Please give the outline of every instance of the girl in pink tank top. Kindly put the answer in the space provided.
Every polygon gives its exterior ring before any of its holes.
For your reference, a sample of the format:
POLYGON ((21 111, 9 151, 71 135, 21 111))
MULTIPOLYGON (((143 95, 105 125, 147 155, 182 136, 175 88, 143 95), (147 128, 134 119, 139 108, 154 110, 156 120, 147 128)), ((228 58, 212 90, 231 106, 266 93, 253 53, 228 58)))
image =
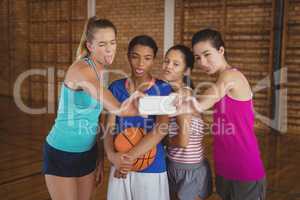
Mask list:
MULTIPOLYGON (((217 192, 223 200, 252 200, 265 199, 265 173, 263 163, 261 159, 258 145, 254 130, 254 113, 251 88, 246 78, 240 71, 233 68, 227 63, 225 56, 225 46, 220 33, 217 31, 209 29, 198 31, 192 38, 192 44, 196 65, 203 71, 209 75, 217 74, 217 81, 198 98, 193 98, 192 102, 193 108, 201 112, 211 108, 214 109, 212 129, 213 138, 214 138, 213 148, 216 178, 216 186, 217 192)), ((187 103, 181 105, 177 108, 183 110, 187 103)))

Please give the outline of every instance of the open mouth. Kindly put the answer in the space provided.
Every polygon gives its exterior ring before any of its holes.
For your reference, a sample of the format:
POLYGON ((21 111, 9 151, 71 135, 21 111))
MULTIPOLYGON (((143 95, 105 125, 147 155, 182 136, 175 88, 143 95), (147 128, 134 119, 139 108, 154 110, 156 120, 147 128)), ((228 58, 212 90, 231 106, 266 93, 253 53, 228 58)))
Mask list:
POLYGON ((170 74, 172 72, 168 71, 164 71, 164 74, 170 74))
POLYGON ((104 59, 107 64, 112 64, 113 60, 113 56, 111 55, 107 55, 109 56, 105 56, 104 59))
POLYGON ((164 71, 163 72, 164 77, 165 76, 169 76, 171 73, 171 72, 166 70, 164 71))
POLYGON ((140 75, 144 74, 144 70, 142 69, 135 69, 135 73, 138 75, 140 75))

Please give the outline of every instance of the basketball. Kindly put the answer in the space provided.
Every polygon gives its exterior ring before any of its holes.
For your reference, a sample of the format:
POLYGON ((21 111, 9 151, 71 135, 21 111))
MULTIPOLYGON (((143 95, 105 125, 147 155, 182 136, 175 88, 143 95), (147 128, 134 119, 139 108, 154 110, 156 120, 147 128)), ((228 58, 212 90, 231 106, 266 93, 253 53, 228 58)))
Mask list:
MULTIPOLYGON (((142 128, 130 127, 131 128, 127 128, 122 132, 117 135, 114 141, 114 143, 115 149, 119 152, 125 153, 129 151, 143 138, 145 134, 143 129, 142 128)), ((154 147, 144 155, 137 159, 133 165, 132 171, 140 171, 145 169, 149 166, 151 165, 155 158, 156 152, 156 147, 154 147)))

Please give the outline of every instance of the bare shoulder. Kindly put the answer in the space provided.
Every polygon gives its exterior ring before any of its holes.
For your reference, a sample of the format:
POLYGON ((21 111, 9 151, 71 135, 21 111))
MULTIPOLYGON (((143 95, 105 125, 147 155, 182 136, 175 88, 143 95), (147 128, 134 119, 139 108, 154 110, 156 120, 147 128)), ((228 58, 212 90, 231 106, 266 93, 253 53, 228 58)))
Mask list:
POLYGON ((243 74, 239 71, 234 69, 229 69, 231 70, 224 70, 224 71, 220 73, 219 78, 219 79, 226 80, 224 81, 234 79, 239 77, 239 76, 243 74))
POLYGON ((90 68, 87 63, 81 60, 77 61, 75 61, 69 68, 66 75, 65 80, 65 81, 70 82, 76 82, 88 79, 90 79, 92 75, 92 70, 91 72, 90 68))
POLYGON ((228 90, 228 94, 232 97, 238 99, 248 99, 252 97, 251 87, 247 79, 243 73, 241 71, 232 69, 233 70, 227 70, 223 72, 222 71, 222 76, 220 73, 220 79, 226 84, 224 84, 228 90))
POLYGON ((87 73, 89 70, 90 72, 88 64, 85 62, 81 60, 77 61, 75 61, 70 67, 69 69, 70 73, 87 73))
POLYGON ((218 80, 219 82, 228 83, 233 83, 239 81, 245 82, 244 81, 246 80, 247 82, 247 80, 244 74, 240 71, 235 69, 230 69, 232 70, 226 70, 220 73, 219 78, 218 76, 218 80))

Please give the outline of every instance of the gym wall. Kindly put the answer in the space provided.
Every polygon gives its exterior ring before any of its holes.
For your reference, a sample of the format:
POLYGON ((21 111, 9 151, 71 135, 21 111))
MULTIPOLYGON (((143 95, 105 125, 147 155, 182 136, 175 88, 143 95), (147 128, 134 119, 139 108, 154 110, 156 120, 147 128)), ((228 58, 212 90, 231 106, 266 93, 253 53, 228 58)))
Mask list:
MULTIPOLYGON (((2 87, 0 95, 5 96, 11 96, 16 79, 21 73, 29 69, 54 69, 55 78, 49 81, 45 76, 33 76, 27 79, 22 86, 22 95, 24 99, 29 99, 42 105, 47 104, 48 98, 47 87, 55 88, 55 104, 59 94, 59 87, 65 71, 74 58, 87 14, 87 0, 2 0, 0 4, 0 38, 1 42, 0 51, 0 83, 2 87)), ((273 108, 271 104, 273 92, 271 87, 267 86, 268 81, 272 79, 273 68, 274 24, 275 13, 274 9, 275 1, 269 0, 176 0, 174 43, 183 43, 189 46, 192 35, 199 29, 208 27, 220 30, 224 36, 227 54, 229 62, 244 72, 249 80, 254 91, 255 109, 259 115, 269 117, 273 108)), ((96 5, 96 16, 107 18, 114 22, 118 29, 118 52, 114 63, 111 69, 120 69, 129 73, 129 65, 127 59, 127 46, 130 39, 139 34, 147 34, 152 36, 157 42, 160 48, 153 73, 158 77, 163 55, 164 9, 164 0, 147 1, 133 0, 97 0, 96 5)), ((282 66, 287 67, 287 82, 280 86, 287 89, 288 99, 287 106, 288 122, 288 132, 299 134, 300 126, 300 91, 299 87, 300 63, 300 38, 299 34, 300 28, 300 2, 296 0, 286 0, 285 18, 284 23, 282 58, 282 66)), ((195 67, 192 78, 195 83, 215 80, 202 73, 195 67)), ((256 127, 263 130, 268 128, 258 120, 256 127)), ((111 80, 122 77, 121 75, 111 74, 111 80)))

